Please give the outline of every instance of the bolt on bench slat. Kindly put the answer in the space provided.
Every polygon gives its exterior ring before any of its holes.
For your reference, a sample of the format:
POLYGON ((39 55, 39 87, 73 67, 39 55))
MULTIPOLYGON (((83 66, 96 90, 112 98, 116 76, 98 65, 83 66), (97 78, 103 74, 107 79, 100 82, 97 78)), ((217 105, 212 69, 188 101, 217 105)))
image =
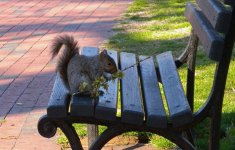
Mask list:
MULTIPOLYGON (((138 74, 136 65, 134 65, 134 66, 124 71, 124 76, 121 81, 121 100, 122 110, 121 114, 122 118, 122 121, 126 123, 141 125, 143 122, 144 117, 144 113, 142 104, 142 100, 140 92, 140 87, 138 74)), ((134 54, 122 52, 120 54, 120 61, 122 71, 124 68, 131 66, 136 63, 136 55, 134 54)))
MULTIPOLYGON (((108 81, 108 91, 106 92, 107 91, 100 89, 105 92, 104 93, 103 95, 99 96, 99 100, 96 106, 95 111, 95 117, 99 119, 109 120, 113 120, 116 119, 117 108, 118 92, 118 79, 115 79, 115 81, 108 81)), ((118 63, 118 58, 117 53, 116 51, 112 51, 108 50, 108 54, 113 58, 116 63, 117 65, 118 63)))
POLYGON ((140 56, 139 59, 140 60, 147 59, 143 61, 141 62, 140 63, 140 72, 143 97, 146 118, 147 125, 153 127, 166 128, 167 126, 167 119, 166 114, 163 103, 159 88, 157 76, 154 63, 153 58, 146 59, 146 56, 140 56))
POLYGON ((192 119, 192 113, 186 97, 179 77, 171 52, 166 52, 159 55, 157 55, 157 60, 159 67, 159 69, 163 86, 164 92, 168 106, 169 111, 170 115, 170 119, 174 127, 176 127, 187 123, 191 121, 192 119))

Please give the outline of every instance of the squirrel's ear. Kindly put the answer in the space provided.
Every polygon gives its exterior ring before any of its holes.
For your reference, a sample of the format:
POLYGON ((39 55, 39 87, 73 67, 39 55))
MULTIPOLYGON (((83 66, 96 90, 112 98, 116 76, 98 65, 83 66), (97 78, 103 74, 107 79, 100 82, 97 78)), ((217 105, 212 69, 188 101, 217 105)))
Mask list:
POLYGON ((107 50, 103 49, 105 50, 102 50, 101 54, 100 52, 100 57, 101 59, 105 58, 105 56, 109 55, 107 54, 107 50))
POLYGON ((105 57, 105 53, 104 50, 102 50, 99 55, 99 58, 102 59, 105 57))
POLYGON ((102 52, 103 54, 108 55, 107 50, 105 48, 102 52))

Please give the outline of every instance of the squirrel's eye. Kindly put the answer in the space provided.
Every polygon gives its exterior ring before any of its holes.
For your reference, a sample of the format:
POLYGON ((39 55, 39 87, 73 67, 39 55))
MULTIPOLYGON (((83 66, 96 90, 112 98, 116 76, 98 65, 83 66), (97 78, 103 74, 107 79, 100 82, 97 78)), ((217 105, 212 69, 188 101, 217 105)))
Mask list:
POLYGON ((108 64, 109 66, 112 65, 110 61, 108 64))

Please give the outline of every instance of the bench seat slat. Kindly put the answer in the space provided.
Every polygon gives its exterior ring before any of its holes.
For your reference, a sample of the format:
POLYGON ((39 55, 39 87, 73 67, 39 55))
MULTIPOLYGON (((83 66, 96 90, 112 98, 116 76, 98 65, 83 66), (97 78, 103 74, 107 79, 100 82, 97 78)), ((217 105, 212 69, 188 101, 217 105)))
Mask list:
POLYGON ((210 22, 213 27, 214 27, 216 31, 224 33, 227 33, 229 26, 229 24, 223 22, 230 22, 231 16, 231 11, 230 11, 223 6, 219 1, 213 0, 197 0, 197 2, 200 8, 204 14, 210 22))
POLYGON ((174 127, 176 127, 186 123, 190 122, 192 118, 192 113, 186 97, 179 77, 173 58, 171 52, 166 52, 157 56, 157 60, 158 64, 164 91, 166 99, 168 106, 170 117, 170 119, 174 127))
MULTIPOLYGON (((138 76, 137 67, 136 65, 124 71, 124 76, 121 81, 121 93, 122 110, 121 114, 122 118, 122 121, 126 123, 135 124, 139 125, 143 123, 144 115, 142 104, 142 100, 140 92, 139 78, 138 76)), ((127 53, 123 52, 121 53, 120 54, 120 60, 121 68, 122 70, 136 63, 136 58, 135 54, 127 53)))
POLYGON ((148 126, 155 127, 166 128, 167 126, 167 119, 166 114, 161 96, 159 88, 157 76, 153 59, 152 57, 148 59, 145 58, 147 57, 145 56, 140 56, 139 59, 141 60, 145 59, 144 61, 140 62, 140 69, 141 79, 143 94, 144 103, 146 115, 146 121, 148 126))
MULTIPOLYGON (((116 81, 108 81, 108 91, 107 91, 100 89, 105 92, 104 93, 103 95, 99 96, 99 100, 97 105, 95 109, 95 117, 99 119, 112 120, 116 119, 117 107, 118 87, 118 79, 114 80, 116 81)), ((115 51, 107 51, 109 55, 113 58, 116 63, 117 65, 118 63, 118 59, 117 52, 115 51)))
MULTIPOLYGON (((70 105, 70 110, 71 116, 94 116, 94 111, 95 103, 94 99, 93 99, 88 96, 73 96, 70 105)), ((98 48, 94 47, 84 47, 81 51, 81 55, 93 56, 98 54, 99 50, 98 48)))
POLYGON ((222 52, 224 44, 224 39, 220 36, 218 32, 216 32, 205 17, 202 13, 201 11, 197 10, 193 4, 192 3, 188 3, 186 7, 186 9, 185 13, 186 17, 189 21, 202 44, 206 52, 208 57, 212 59, 212 60, 219 61, 222 55, 222 52))
POLYGON ((68 112, 68 107, 70 99, 69 91, 67 90, 58 74, 57 74, 53 88, 50 98, 48 103, 47 112, 48 117, 57 118, 62 118, 67 116, 68 112))

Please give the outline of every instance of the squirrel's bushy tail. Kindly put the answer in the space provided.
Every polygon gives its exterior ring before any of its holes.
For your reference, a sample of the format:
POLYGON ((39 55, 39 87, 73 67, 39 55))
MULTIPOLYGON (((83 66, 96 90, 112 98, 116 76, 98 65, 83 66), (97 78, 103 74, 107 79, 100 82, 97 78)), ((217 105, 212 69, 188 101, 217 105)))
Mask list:
POLYGON ((65 45, 65 48, 61 54, 58 59, 57 67, 57 71, 58 71, 63 81, 68 88, 69 88, 68 83, 67 70, 69 62, 74 55, 79 52, 78 51, 79 47, 77 45, 77 40, 76 42, 72 36, 65 35, 63 35, 54 39, 52 46, 51 53, 53 58, 58 54, 62 46, 65 45))

